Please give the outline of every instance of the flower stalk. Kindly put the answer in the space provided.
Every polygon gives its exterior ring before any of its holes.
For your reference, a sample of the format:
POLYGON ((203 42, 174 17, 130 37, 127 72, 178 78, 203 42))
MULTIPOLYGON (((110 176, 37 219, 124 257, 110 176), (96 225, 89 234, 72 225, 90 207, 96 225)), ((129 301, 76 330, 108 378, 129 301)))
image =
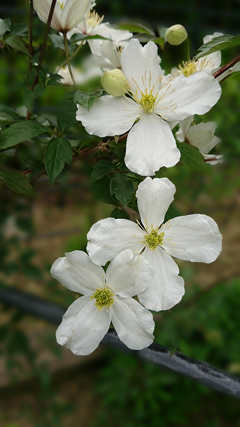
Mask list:
POLYGON ((70 63, 69 53, 68 50, 67 33, 65 32, 63 32, 64 42, 65 48, 66 60, 68 67, 69 71, 73 84, 76 89, 78 89, 73 75, 72 70, 70 63))

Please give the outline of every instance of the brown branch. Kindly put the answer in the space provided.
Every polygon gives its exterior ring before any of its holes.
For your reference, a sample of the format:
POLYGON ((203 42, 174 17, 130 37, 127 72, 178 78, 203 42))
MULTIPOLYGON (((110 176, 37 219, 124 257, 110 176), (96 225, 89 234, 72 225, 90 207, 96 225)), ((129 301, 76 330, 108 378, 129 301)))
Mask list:
POLYGON ((238 62, 240 61, 240 55, 239 55, 231 61, 229 63, 222 67, 217 71, 213 74, 214 78, 217 78, 218 77, 223 73, 234 65, 238 62))

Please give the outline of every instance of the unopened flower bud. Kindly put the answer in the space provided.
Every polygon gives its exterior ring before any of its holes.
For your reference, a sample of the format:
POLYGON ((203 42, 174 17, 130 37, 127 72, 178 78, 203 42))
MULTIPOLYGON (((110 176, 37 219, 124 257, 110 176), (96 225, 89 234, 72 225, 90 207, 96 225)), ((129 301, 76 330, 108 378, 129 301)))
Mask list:
POLYGON ((182 25, 178 24, 177 24, 168 28, 166 32, 166 39, 170 45, 179 45, 185 41, 187 39, 188 35, 185 29, 182 25))
POLYGON ((113 96, 118 97, 122 96, 128 91, 130 86, 129 85, 128 81, 123 72, 119 69, 114 69, 109 71, 105 71, 102 77, 101 82, 102 86, 107 93, 113 96))

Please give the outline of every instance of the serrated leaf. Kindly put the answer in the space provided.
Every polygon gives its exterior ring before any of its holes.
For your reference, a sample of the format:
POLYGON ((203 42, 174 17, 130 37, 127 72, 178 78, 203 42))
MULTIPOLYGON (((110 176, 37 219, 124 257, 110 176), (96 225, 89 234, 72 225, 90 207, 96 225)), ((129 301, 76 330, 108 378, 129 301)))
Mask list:
POLYGON ((16 145, 20 143, 31 139, 44 133, 49 132, 47 128, 35 121, 31 120, 32 121, 23 121, 16 123, 12 124, 7 130, 0 135, 0 148, 8 148, 16 145))
POLYGON ((78 43, 76 42, 94 39, 107 40, 111 40, 108 38, 106 38, 102 36, 98 35, 94 35, 78 34, 74 33, 76 34, 73 34, 68 42, 70 43, 68 44, 78 43))
POLYGON ((116 208, 111 212, 110 217, 117 219, 130 219, 129 215, 127 213, 120 209, 116 208))
POLYGON ((20 171, 12 170, 8 169, 10 170, 0 170, 0 177, 5 184, 13 191, 19 194, 24 194, 22 195, 28 196, 33 194, 33 189, 29 182, 27 177, 22 173, 20 171))
POLYGON ((202 57, 203 57, 209 54, 217 51, 221 51, 225 49, 234 47, 240 45, 240 35, 235 36, 227 35, 222 35, 224 36, 217 37, 213 39, 209 42, 205 44, 204 44, 197 50, 201 52, 199 53, 195 56, 196 59, 202 57))
POLYGON ((8 37, 5 41, 10 47, 18 51, 20 51, 30 56, 30 54, 27 48, 25 43, 20 36, 15 35, 11 35, 13 36, 8 37))
POLYGON ((135 33, 148 34, 152 36, 156 36, 155 35, 153 28, 148 24, 144 22, 140 21, 126 21, 128 22, 123 22, 114 26, 116 28, 123 30, 127 30, 127 31, 135 33))
POLYGON ((109 186, 110 188, 110 181, 109 177, 105 175, 104 177, 97 181, 91 184, 91 187, 93 192, 96 197, 106 203, 115 205, 116 201, 114 197, 111 196, 109 186))
POLYGON ((49 75, 46 81, 46 84, 49 86, 56 86, 61 84, 61 79, 62 81, 63 77, 57 74, 50 74, 50 77, 49 75))
POLYGON ((53 183, 57 177, 62 171, 66 161, 66 163, 70 164, 72 159, 72 148, 69 142, 66 138, 54 138, 48 143, 45 154, 45 165, 49 178, 50 182, 53 183))
POLYGON ((58 126, 60 131, 63 133, 67 131, 70 127, 77 123, 76 120, 76 106, 73 101, 69 100, 63 103, 57 115, 58 126))
POLYGON ((132 182, 124 175, 117 173, 111 178, 110 185, 110 191, 113 196, 114 194, 116 198, 121 202, 124 207, 127 207, 128 204, 132 198, 132 194, 134 193, 134 186, 132 182))
POLYGON ((14 24, 13 25, 11 30, 11 34, 14 35, 22 36, 23 37, 27 35, 28 29, 27 25, 24 23, 16 23, 14 24))
POLYGON ((11 27, 11 22, 9 18, 4 20, 0 18, 0 37, 1 37, 8 31, 10 31, 11 27))
MULTIPOLYGON (((38 73, 38 77, 41 79, 44 84, 46 84, 47 77, 46 73, 42 70, 39 70, 38 73)), ((61 77, 60 75, 59 77, 61 77)))
POLYGON ((184 165, 190 166, 192 168, 199 168, 197 169, 204 167, 205 163, 202 155, 197 148, 189 144, 185 143, 177 143, 177 146, 181 153, 181 157, 180 162, 184 165))
POLYGON ((100 179, 107 174, 111 172, 114 172, 115 170, 114 166, 109 162, 102 160, 100 161, 94 165, 94 169, 92 173, 90 178, 91 182, 93 182, 100 179))
POLYGON ((95 101, 100 95, 102 92, 101 93, 99 92, 95 94, 88 94, 84 92, 80 91, 77 91, 74 96, 74 102, 79 104, 80 105, 81 105, 87 109, 89 111, 95 101))

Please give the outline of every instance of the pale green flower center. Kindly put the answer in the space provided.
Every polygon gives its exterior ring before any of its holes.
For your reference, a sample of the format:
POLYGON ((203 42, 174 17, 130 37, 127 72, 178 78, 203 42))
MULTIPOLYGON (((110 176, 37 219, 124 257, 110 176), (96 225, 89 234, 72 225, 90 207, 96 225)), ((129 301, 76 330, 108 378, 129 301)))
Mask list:
POLYGON ((94 11, 89 11, 86 16, 86 22, 89 27, 94 28, 98 26, 102 21, 104 17, 105 16, 101 16, 101 17, 94 11))
POLYGON ((141 100, 139 102, 140 106, 141 104, 143 108, 146 113, 151 113, 153 112, 156 99, 156 95, 155 97, 151 94, 153 93, 147 94, 143 94, 141 91, 142 96, 141 100))
POLYGON ((197 68, 196 63, 193 59, 193 61, 183 63, 184 66, 183 67, 179 66, 179 68, 186 78, 193 74, 197 72, 197 68))
POLYGON ((108 309, 113 305, 114 301, 114 294, 111 289, 107 288, 108 287, 104 287, 100 289, 97 288, 95 293, 90 297, 90 300, 96 299, 95 305, 100 311, 104 308, 102 307, 106 307, 106 311, 108 312, 108 309))
POLYGON ((144 236, 145 241, 150 250, 155 250, 157 246, 161 245, 163 242, 164 233, 157 233, 159 232, 155 229, 152 229, 150 233, 144 236))

